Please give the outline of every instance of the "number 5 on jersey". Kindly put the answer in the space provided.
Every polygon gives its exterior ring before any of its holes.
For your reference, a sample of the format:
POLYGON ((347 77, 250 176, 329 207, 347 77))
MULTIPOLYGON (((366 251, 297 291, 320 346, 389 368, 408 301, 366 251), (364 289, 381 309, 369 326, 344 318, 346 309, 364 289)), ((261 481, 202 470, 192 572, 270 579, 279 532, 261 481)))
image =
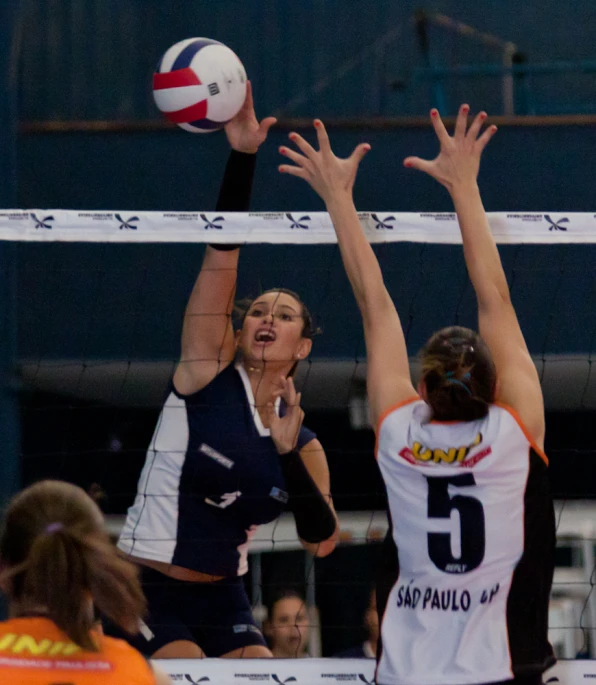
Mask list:
POLYGON ((428 532, 428 550, 430 559, 438 569, 446 573, 457 574, 468 573, 477 568, 483 561, 485 552, 485 520, 483 507, 479 500, 469 495, 449 495, 448 486, 451 485, 458 488, 468 488, 476 485, 473 473, 447 477, 426 477, 428 484, 428 519, 450 519, 452 510, 457 510, 459 514, 460 526, 461 551, 459 559, 453 556, 450 532, 428 532))

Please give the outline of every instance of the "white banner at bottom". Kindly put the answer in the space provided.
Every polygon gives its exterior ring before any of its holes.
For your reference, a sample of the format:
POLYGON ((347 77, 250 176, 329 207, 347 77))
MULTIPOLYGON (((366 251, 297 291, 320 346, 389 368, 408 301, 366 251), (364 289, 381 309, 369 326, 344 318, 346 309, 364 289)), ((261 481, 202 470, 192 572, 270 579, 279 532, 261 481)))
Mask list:
MULTIPOLYGON (((258 685, 262 684, 293 685, 331 685, 352 683, 370 685, 374 684, 375 660, 370 659, 217 659, 207 659, 183 660, 175 659, 156 661, 163 670, 170 675, 173 683, 216 685, 258 685)), ((543 682, 548 685, 579 685, 596 679, 596 660, 562 660, 544 674, 543 682)))

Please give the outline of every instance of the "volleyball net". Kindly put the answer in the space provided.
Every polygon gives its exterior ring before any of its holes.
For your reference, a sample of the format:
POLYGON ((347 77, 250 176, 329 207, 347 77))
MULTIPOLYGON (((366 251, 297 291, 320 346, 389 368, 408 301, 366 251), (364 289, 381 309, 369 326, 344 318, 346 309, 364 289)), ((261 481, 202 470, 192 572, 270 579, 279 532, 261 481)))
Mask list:
MULTIPOLYGON (((82 211, 33 209, 0 211, 0 239, 13 242, 16 265, 18 364, 22 388, 22 467, 25 484, 43 477, 63 478, 94 489, 116 535, 127 506, 131 504, 166 386, 177 362, 184 307, 199 269, 205 243, 242 244, 237 297, 254 296, 271 287, 287 287, 300 293, 324 333, 315 340, 311 358, 299 366, 297 381, 302 390, 307 425, 316 432, 328 454, 332 491, 343 531, 338 548, 329 558, 314 560, 301 552, 293 523, 287 516, 259 530, 253 539, 247 584, 258 621, 263 620, 266 600, 285 587, 299 588, 317 617, 310 656, 330 656, 363 639, 362 620, 386 528, 384 491, 373 456, 374 441, 368 418, 365 391, 366 360, 360 318, 342 266, 333 228, 326 213, 296 211, 273 213, 82 211)), ((594 589, 596 522, 593 413, 596 408, 596 380, 592 368, 596 343, 596 214, 527 212, 489 214, 520 321, 542 381, 547 411, 547 443, 557 515, 559 546, 551 612, 551 637, 561 657, 596 656, 596 593, 594 589)), ((361 212, 362 225, 379 258, 387 286, 400 313, 416 378, 416 353, 433 331, 453 323, 476 328, 476 301, 466 273, 456 216, 452 213, 361 212)), ((345 664, 320 678, 371 682, 372 674, 345 664)), ((291 670, 319 668, 314 664, 269 668, 261 680, 303 680, 291 670)), ((258 680, 262 669, 242 668, 231 672, 233 681, 258 680)), ((175 671, 191 683, 216 678, 200 671, 207 661, 193 671, 175 671)))

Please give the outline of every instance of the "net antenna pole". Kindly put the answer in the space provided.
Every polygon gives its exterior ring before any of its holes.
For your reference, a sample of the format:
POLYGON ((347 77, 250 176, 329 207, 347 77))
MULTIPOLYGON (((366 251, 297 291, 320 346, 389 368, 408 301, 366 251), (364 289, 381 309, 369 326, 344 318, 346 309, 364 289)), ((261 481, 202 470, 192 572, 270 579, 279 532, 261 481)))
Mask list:
POLYGON ((502 102, 504 115, 511 116, 515 114, 514 82, 513 68, 519 51, 517 45, 492 34, 486 33, 474 27, 446 15, 438 13, 424 14, 427 24, 431 23, 451 32, 497 50, 502 54, 503 75, 502 82, 502 102))
MULTIPOLYGON (((0 442, 0 506, 3 510, 7 500, 18 489, 20 469, 19 458, 20 450, 19 409, 17 396, 16 369, 17 350, 16 271, 17 244, 3 241, 0 245, 0 434, 3 438, 0 442)), ((3 105, 0 109, 0 157, 4 169, 0 175, 0 208, 13 208, 17 206, 16 158, 18 60, 22 19, 22 0, 0 0, 0 90, 3 94, 3 105)))
POLYGON ((513 116, 515 113, 514 90, 514 78, 513 71, 514 59, 518 52, 516 44, 507 41, 503 49, 503 65, 505 69, 502 85, 503 93, 503 114, 507 116, 513 116))
MULTIPOLYGON (((423 9, 417 9, 414 15, 414 23, 420 55, 425 68, 430 69, 432 68, 429 33, 430 16, 423 9)), ((446 99, 442 83, 440 78, 432 78, 432 91, 433 105, 441 112, 447 112, 446 99)))

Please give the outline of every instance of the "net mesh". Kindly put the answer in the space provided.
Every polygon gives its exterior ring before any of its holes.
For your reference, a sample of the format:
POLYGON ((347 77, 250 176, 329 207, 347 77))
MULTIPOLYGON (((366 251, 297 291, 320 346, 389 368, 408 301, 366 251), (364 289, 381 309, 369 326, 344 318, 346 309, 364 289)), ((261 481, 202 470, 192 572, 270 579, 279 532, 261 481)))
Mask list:
MULTIPOLYGON (((74 217, 72 226, 56 211, 34 210, 0 224, 0 238, 16 240, 13 223, 19 224, 17 287, 19 371, 22 382, 22 469, 25 484, 44 477, 65 479, 93 489, 116 532, 132 499, 167 385, 178 358, 184 307, 200 266, 204 240, 236 241, 234 217, 194 214, 177 234, 156 227, 150 236, 141 234, 145 215, 113 213, 104 221, 74 217), (195 233, 190 243, 190 223, 195 233)), ((297 381, 302 390, 307 425, 316 432, 327 453, 335 504, 340 514, 343 538, 332 556, 314 561, 301 552, 292 523, 283 518, 261 529, 253 542, 251 569, 246 580, 257 618, 263 619, 263 607, 276 592, 289 587, 300 590, 318 611, 309 650, 312 656, 330 656, 364 639, 363 620, 386 526, 384 489, 373 457, 374 437, 368 421, 365 393, 365 353, 360 320, 329 226, 314 214, 293 213, 244 218, 250 225, 243 238, 237 295, 252 296, 275 286, 299 291, 324 334, 316 338, 311 358, 300 365, 297 381), (268 236, 274 244, 262 244, 254 226, 278 225, 268 236)), ((551 460, 551 479, 557 503, 558 554, 551 612, 551 637, 560 656, 596 655, 596 608, 594 543, 596 534, 594 409, 596 405, 596 379, 592 369, 596 339, 596 244, 596 222, 593 215, 528 214, 491 217, 519 319, 540 373, 547 407, 547 452, 551 460)), ((370 213, 360 217, 373 241, 388 288, 401 316, 416 377, 416 353, 433 330, 452 324, 476 327, 476 309, 452 215, 409 215, 370 213)))

